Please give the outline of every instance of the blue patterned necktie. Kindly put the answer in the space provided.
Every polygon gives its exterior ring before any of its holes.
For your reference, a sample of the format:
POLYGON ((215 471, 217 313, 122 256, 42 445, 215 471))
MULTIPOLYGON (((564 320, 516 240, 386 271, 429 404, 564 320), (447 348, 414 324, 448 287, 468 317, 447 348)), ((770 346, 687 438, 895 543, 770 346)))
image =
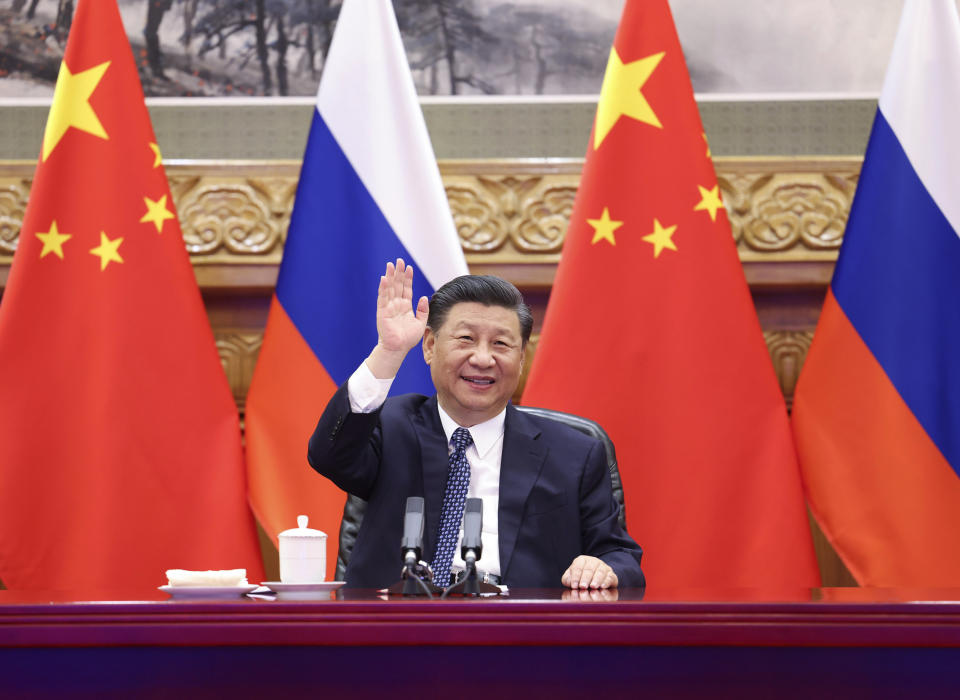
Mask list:
POLYGON ((450 568, 459 536, 465 501, 470 479, 470 466, 465 454, 466 449, 473 441, 468 429, 460 427, 455 430, 451 439, 453 450, 449 457, 449 467, 442 507, 438 536, 438 542, 432 566, 435 584, 444 587, 448 585, 450 577, 450 568))

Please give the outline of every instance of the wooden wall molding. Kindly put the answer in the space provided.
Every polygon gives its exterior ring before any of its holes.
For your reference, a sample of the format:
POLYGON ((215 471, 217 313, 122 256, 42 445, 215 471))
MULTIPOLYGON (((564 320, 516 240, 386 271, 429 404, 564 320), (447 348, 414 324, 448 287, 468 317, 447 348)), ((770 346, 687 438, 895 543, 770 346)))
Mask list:
POLYGON ((15 250, 18 239, 32 180, 32 167, 28 176, 23 168, 15 165, 4 167, 0 161, 0 264, 9 264, 15 250))
POLYGON ((754 259, 765 254, 774 256, 780 260, 834 260, 841 243, 860 168, 860 159, 837 159, 821 161, 758 161, 747 159, 731 159, 723 169, 718 163, 718 178, 742 259, 754 259))
POLYGON ((781 389, 786 399, 788 408, 792 408, 793 395, 798 377, 813 337, 813 331, 769 330, 765 330, 764 336, 781 389))
MULTIPOLYGON (((861 158, 716 158, 715 165, 736 241, 743 260, 812 261, 833 260, 842 237, 859 170, 861 158)), ((541 159, 537 160, 509 160, 441 161, 440 169, 464 252, 476 262, 557 262, 580 178, 582 159, 541 159)), ((173 161, 165 165, 187 247, 196 266, 217 263, 279 263, 300 172, 298 161, 173 161)), ((0 160, 0 265, 9 263, 16 245, 33 174, 34 162, 0 160)))
POLYGON ((253 372, 263 339, 263 333, 254 331, 250 332, 234 332, 222 331, 215 331, 215 340, 220 359, 225 371, 232 393, 237 403, 240 414, 244 416, 246 398, 253 372))

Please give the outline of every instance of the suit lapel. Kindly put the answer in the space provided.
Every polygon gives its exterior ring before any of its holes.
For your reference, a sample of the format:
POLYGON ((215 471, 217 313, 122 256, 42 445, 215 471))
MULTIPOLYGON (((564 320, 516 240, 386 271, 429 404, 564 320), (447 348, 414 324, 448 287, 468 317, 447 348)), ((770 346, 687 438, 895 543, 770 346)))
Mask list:
POLYGON ((508 404, 506 417, 499 487, 498 521, 501 576, 507 575, 519 532, 526 501, 533 486, 540 474, 547 452, 547 447, 537 440, 540 432, 536 425, 512 406, 508 404))
POLYGON ((422 465, 425 506, 424 543, 424 559, 428 561, 432 559, 434 552, 449 464, 448 446, 438 412, 436 394, 424 402, 417 411, 411 414, 411 419, 420 447, 422 465))

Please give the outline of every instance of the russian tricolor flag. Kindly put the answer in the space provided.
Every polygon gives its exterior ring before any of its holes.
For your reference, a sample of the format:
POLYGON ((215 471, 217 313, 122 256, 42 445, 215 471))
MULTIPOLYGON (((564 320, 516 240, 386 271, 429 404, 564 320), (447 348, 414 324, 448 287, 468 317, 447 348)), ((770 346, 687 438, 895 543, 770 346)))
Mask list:
POLYGON ((840 255, 813 342, 795 393, 793 424, 810 506, 830 541, 861 585, 936 586, 960 584, 960 131, 960 22, 954 0, 908 0, 905 6, 840 255))
MULTIPOLYGON (((311 470, 306 461, 307 442, 319 416, 336 387, 347 380, 376 344, 375 312, 378 283, 386 262, 402 257, 415 267, 414 296, 431 295, 437 286, 468 272, 418 101, 390 0, 346 0, 343 4, 323 72, 278 279, 261 350, 247 400, 246 423, 247 466, 252 507, 265 531, 275 539, 279 532, 295 526, 298 513, 310 515, 310 526, 328 533, 328 577, 336 560, 336 542, 345 494, 311 470)), ((392 393, 433 392, 428 368, 417 352, 411 352, 392 387, 392 393)))

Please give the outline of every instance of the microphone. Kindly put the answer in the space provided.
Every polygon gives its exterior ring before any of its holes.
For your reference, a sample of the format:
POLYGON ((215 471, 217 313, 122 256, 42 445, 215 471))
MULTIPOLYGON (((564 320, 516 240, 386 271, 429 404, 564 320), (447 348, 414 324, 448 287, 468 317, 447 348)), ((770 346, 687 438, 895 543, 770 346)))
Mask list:
POLYGON ((413 569, 421 557, 424 526, 424 498, 411 496, 407 498, 404 519, 404 525, 401 543, 401 554, 405 567, 413 569))
POLYGON ((467 498, 463 518, 463 537, 461 543, 461 555, 468 569, 472 566, 481 558, 482 550, 482 542, 481 538, 483 514, 481 498, 467 498))
POLYGON ((499 595, 501 592, 499 587, 489 583, 480 581, 477 569, 476 562, 481 558, 482 550, 482 542, 481 538, 483 513, 481 498, 466 498, 463 520, 463 537, 461 541, 461 556, 465 563, 465 575, 460 581, 446 588, 440 598, 444 598, 453 593, 466 596, 477 596, 489 594, 499 595))

